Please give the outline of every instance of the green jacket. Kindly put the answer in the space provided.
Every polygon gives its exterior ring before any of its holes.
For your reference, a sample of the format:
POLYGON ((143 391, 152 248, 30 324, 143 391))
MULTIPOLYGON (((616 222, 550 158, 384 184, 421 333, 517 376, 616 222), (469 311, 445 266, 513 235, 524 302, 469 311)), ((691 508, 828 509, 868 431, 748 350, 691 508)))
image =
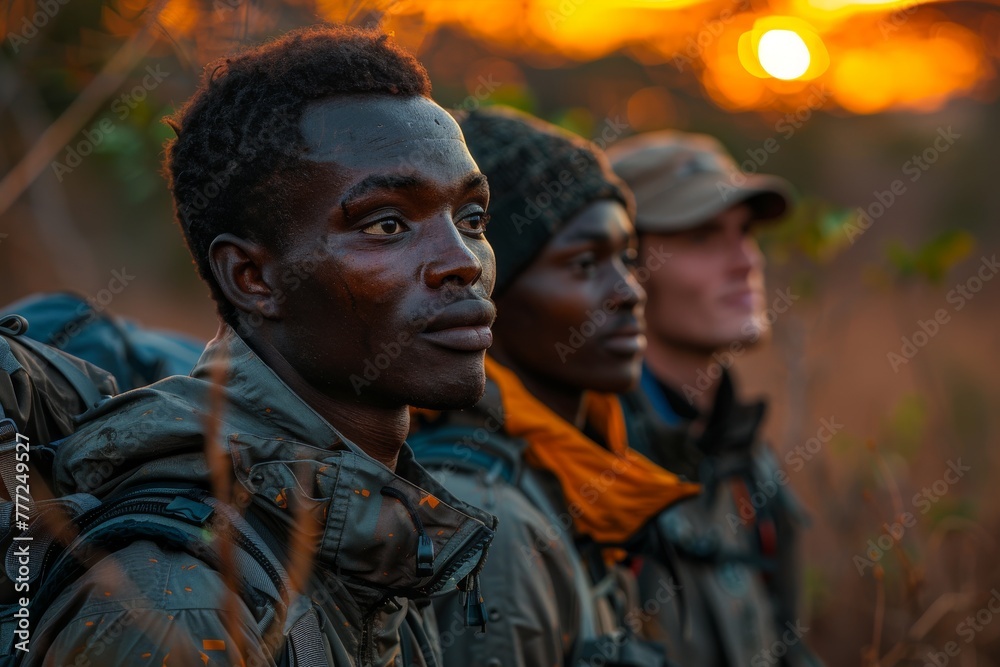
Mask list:
POLYGON ((28 665, 268 665, 279 664, 291 627, 306 615, 315 614, 320 630, 320 650, 327 665, 398 665, 404 651, 414 666, 439 663, 436 624, 424 598, 454 589, 482 564, 495 524, 494 517, 457 500, 428 475, 404 446, 395 473, 362 452, 292 392, 231 328, 227 327, 207 347, 191 377, 175 376, 116 397, 85 416, 85 424, 59 446, 54 472, 59 493, 88 492, 103 497, 116 490, 144 484, 196 483, 210 489, 212 476, 204 450, 215 445, 224 466, 235 478, 235 505, 266 527, 280 559, 292 559, 290 544, 315 544, 314 565, 304 578, 304 594, 291 604, 279 637, 265 642, 257 628, 260 612, 231 590, 232 572, 216 571, 191 554, 169 550, 143 539, 102 558, 63 592, 36 622, 28 665), (417 575, 417 545, 421 533, 430 537, 434 548, 431 574, 417 575), (224 387, 211 383, 213 364, 229 364, 224 387), (292 524, 295 509, 307 525, 292 524), (312 530, 310 536, 296 543, 301 530, 312 530), (206 432, 214 434, 215 444, 206 442, 206 432))
POLYGON ((612 666, 659 667, 665 664, 663 647, 636 639, 630 619, 637 612, 635 578, 626 568, 605 566, 599 546, 579 540, 572 530, 572 519, 555 476, 524 463, 525 442, 503 432, 503 410, 498 387, 488 379, 485 397, 471 410, 446 412, 430 424, 423 424, 411 440, 417 458, 455 495, 498 516, 500 526, 480 578, 489 621, 488 631, 483 635, 463 626, 460 595, 443 596, 434 600, 447 667, 553 667, 583 664, 612 666))
POLYGON ((680 396, 658 384, 646 368, 641 387, 622 398, 631 444, 655 462, 681 476, 703 484, 702 495, 664 511, 653 524, 658 538, 641 547, 647 556, 639 573, 640 595, 644 601, 660 600, 664 589, 674 593, 669 604, 649 606, 656 611, 643 619, 650 636, 667 644, 685 667, 757 667, 761 665, 803 666, 820 664, 806 646, 808 628, 797 614, 799 579, 796 539, 802 514, 770 449, 759 440, 758 428, 765 412, 763 403, 737 403, 730 376, 726 373, 704 432, 696 437, 689 430, 690 421, 698 415, 680 396))

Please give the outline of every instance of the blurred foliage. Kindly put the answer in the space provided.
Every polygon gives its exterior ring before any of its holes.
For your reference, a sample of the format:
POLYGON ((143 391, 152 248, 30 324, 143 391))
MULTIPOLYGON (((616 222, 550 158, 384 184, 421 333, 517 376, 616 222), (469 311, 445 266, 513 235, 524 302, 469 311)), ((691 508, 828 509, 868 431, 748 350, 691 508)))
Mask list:
POLYGON ((958 518, 974 521, 979 515, 978 506, 972 499, 965 497, 947 497, 941 498, 933 504, 925 517, 930 530, 944 523, 950 522, 958 518))
POLYGON ((927 413, 928 407, 927 400, 923 395, 916 393, 908 393, 900 397, 892 411, 885 419, 883 426, 883 441, 890 450, 904 458, 908 462, 912 462, 917 455, 927 427, 927 413))
POLYGON ((900 241, 892 241, 886 250, 886 258, 889 266, 898 280, 905 281, 916 279, 924 279, 934 284, 941 284, 950 269, 970 255, 976 244, 972 235, 965 230, 950 229, 942 232, 931 240, 911 251, 900 241))
POLYGON ((825 263, 837 256, 848 244, 848 227, 855 222, 855 213, 850 209, 838 206, 814 196, 804 196, 782 222, 762 229, 760 235, 761 245, 769 260, 778 263, 788 262, 795 254, 801 254, 814 263, 825 263))

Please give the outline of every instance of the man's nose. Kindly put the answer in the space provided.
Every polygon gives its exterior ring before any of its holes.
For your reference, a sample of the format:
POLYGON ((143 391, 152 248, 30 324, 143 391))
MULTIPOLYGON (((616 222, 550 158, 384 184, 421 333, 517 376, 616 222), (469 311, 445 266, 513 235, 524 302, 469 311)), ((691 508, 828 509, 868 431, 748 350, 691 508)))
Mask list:
POLYGON ((609 299, 615 302, 618 308, 630 310, 646 303, 647 293, 636 277, 634 269, 623 264, 614 273, 614 279, 611 287, 609 299))
POLYGON ((731 266, 732 270, 742 272, 748 272, 755 269, 762 269, 764 264, 764 258, 757 241, 754 237, 747 235, 742 235, 738 240, 734 240, 731 249, 731 266))
POLYGON ((433 248, 430 261, 425 264, 423 277, 426 284, 434 289, 439 288, 449 282, 454 282, 464 285, 474 284, 481 277, 483 268, 478 256, 470 249, 465 238, 457 228, 450 216, 443 216, 433 222, 435 230, 428 238, 433 248))

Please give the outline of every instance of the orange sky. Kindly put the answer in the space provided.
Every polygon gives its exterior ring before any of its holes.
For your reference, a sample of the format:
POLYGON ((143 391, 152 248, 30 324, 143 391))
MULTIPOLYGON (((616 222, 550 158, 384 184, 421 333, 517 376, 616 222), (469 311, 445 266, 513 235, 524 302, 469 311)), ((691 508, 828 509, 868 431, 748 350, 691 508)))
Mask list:
MULTIPOLYGON (((994 94, 995 72, 1000 53, 1000 0, 953 1, 920 0, 284 0, 288 5, 334 22, 355 21, 360 17, 382 14, 384 28, 395 32, 396 39, 418 53, 423 39, 444 25, 489 42, 492 49, 544 65, 595 59, 620 51, 645 64, 671 66, 700 86, 712 101, 728 111, 771 110, 803 113, 818 105, 861 115, 899 109, 932 112, 953 96, 985 97, 994 94)), ((228 52, 238 24, 266 34, 275 27, 274 6, 237 0, 165 0, 159 20, 165 43, 184 36, 197 43, 195 60, 228 52)), ((146 12, 159 3, 148 0, 108 0, 102 4, 102 24, 107 35, 81 34, 81 51, 134 32, 146 12)), ((13 0, 0 21, 5 34, 41 10, 34 0, 13 0)), ((637 92, 627 104, 638 116, 663 103, 662 96, 649 89, 637 92)))
MULTIPOLYGON (((680 72, 693 72, 711 99, 724 108, 734 110, 769 108, 796 110, 822 97, 825 105, 860 114, 893 109, 934 110, 952 96, 977 93, 994 77, 1000 27, 1000 12, 966 26, 948 19, 943 5, 922 0, 602 0, 383 0, 380 4, 388 14, 387 28, 396 28, 397 37, 412 34, 415 20, 428 29, 443 25, 456 26, 514 53, 554 54, 569 59, 589 61, 622 49, 645 64, 673 64, 680 72), (762 37, 772 29, 791 31, 793 40, 800 40, 798 50, 758 52, 762 37), (768 55, 776 65, 806 72, 791 81, 773 78, 760 64, 768 55), (803 49, 808 50, 808 67, 790 61, 803 60, 803 49)), ((328 2, 328 17, 339 18, 344 2, 328 2)), ((775 46, 765 36, 764 45, 775 46)))

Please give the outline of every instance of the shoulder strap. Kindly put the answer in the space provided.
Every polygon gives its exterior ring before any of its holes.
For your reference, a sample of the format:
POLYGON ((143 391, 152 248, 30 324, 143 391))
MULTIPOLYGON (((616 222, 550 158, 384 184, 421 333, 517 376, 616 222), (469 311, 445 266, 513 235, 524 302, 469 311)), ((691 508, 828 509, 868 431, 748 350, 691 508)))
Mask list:
POLYGON ((520 476, 520 462, 501 453, 506 447, 498 434, 470 425, 451 425, 444 427, 421 430, 407 438, 407 442, 413 451, 415 459, 423 466, 430 469, 455 469, 471 472, 484 471, 493 479, 502 479, 511 484, 516 484, 520 476))
POLYGON ((20 336, 18 340, 22 344, 50 363, 71 385, 88 409, 94 407, 102 401, 105 397, 95 385, 92 379, 88 377, 63 356, 47 345, 25 336, 20 336))
POLYGON ((92 563, 136 540, 148 539, 168 548, 186 552, 202 560, 216 570, 228 569, 236 574, 239 593, 250 609, 258 613, 258 630, 262 636, 285 635, 287 642, 279 661, 294 667, 323 663, 325 656, 318 619, 307 596, 292 590, 285 569, 257 532, 230 506, 210 497, 202 489, 144 488, 105 502, 82 513, 76 520, 81 532, 57 557, 44 574, 45 580, 32 600, 32 607, 43 610, 92 563), (227 559, 222 559, 220 533, 233 540, 233 547, 227 559))
MULTIPOLYGON (((16 423, 6 415, 2 403, 0 403, 0 477, 6 492, 0 495, 13 500, 16 486, 15 479, 16 447, 18 440, 18 431, 16 423)), ((12 376, 23 368, 13 353, 5 335, 16 335, 27 328, 27 322, 21 316, 13 316, 0 319, 0 334, 5 334, 0 336, 0 371, 12 376)))

